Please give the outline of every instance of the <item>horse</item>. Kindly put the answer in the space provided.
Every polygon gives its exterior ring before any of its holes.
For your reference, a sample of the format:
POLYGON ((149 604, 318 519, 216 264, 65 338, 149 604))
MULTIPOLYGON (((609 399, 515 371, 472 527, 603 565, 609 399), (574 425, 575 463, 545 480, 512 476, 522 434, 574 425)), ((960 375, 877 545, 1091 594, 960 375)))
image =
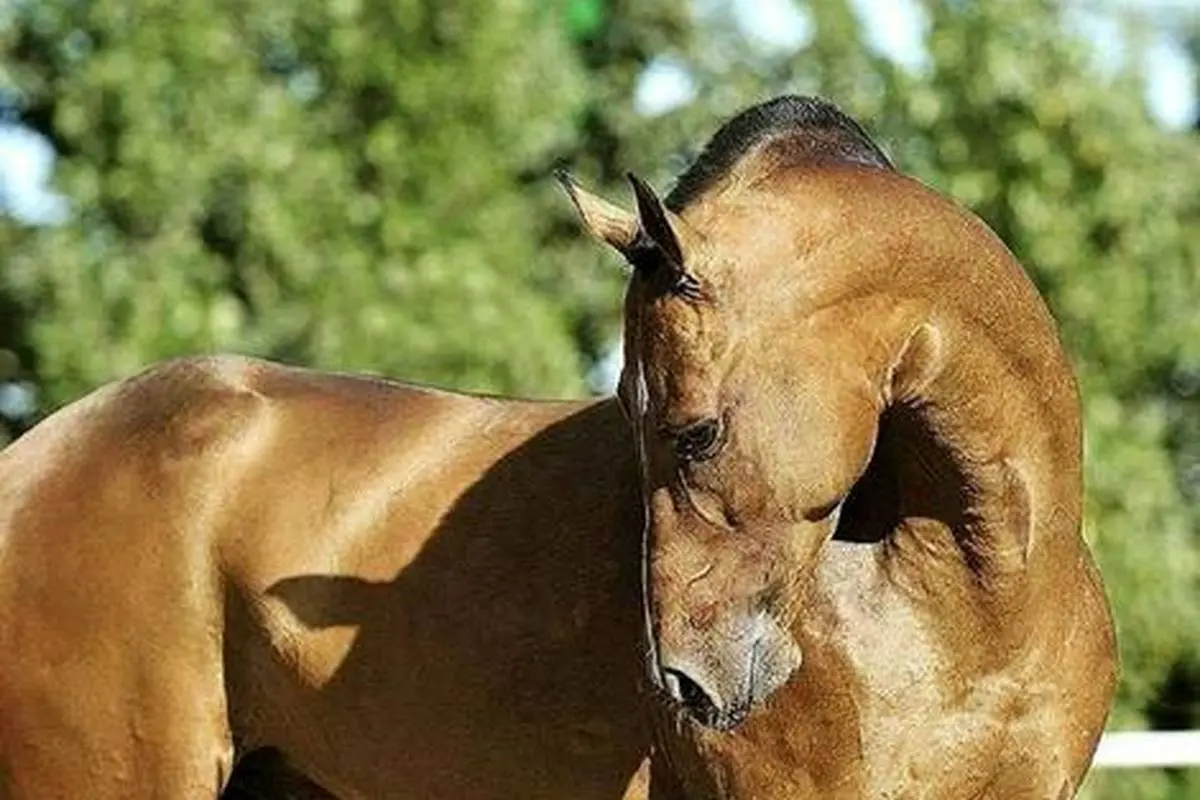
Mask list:
POLYGON ((595 798, 599 800, 884 796, 1032 797, 1072 790, 1094 746, 1114 678, 1105 602, 1078 531, 1078 407, 1049 318, 1007 255, 958 210, 881 167, 865 168, 852 124, 816 101, 794 99, 739 116, 722 128, 664 205, 635 178, 636 215, 566 183, 586 226, 635 265, 625 305, 626 361, 616 399, 540 403, 449 392, 371 377, 324 373, 235 356, 176 359, 104 387, 52 415, 0 453, 0 665, 0 797, 202 797, 595 798), (873 413, 852 403, 853 388, 887 352, 888 391, 873 413), (1018 410, 1020 432, 1042 437, 997 465, 974 457, 987 442, 1010 443, 1018 410), (995 314, 960 318, 970 290, 1006 302, 995 314), (924 297, 929 311, 896 354, 890 336, 911 321, 924 297), (875 430, 865 466, 849 468, 866 426, 875 430), (1038 674, 1045 641, 1058 646, 1057 674, 1038 674), (977 334, 1007 332, 988 361, 977 334), (796 105, 821 114, 774 114, 772 126, 745 123, 796 105), (1032 380, 1047 382, 1033 411, 1024 391, 1032 380), (714 415, 703 398, 736 399, 714 415), (1036 789, 1010 766, 1021 757, 1036 789), (888 261, 906 280, 876 274, 888 261), (1025 534, 1023 557, 1007 544, 1025 534), (721 269, 736 251, 739 271, 721 269))
POLYGON ((747 109, 723 126, 663 200, 646 182, 630 174, 636 208, 627 211, 563 178, 587 230, 624 257, 633 270, 624 304, 624 363, 617 391, 635 436, 645 514, 643 623, 650 649, 643 677, 654 694, 662 796, 677 798, 1070 798, 1090 764, 1108 714, 1118 672, 1112 619, 1100 577, 1082 533, 1080 396, 1054 320, 1018 261, 980 218, 901 172, 856 121, 821 99, 784 96, 747 109))

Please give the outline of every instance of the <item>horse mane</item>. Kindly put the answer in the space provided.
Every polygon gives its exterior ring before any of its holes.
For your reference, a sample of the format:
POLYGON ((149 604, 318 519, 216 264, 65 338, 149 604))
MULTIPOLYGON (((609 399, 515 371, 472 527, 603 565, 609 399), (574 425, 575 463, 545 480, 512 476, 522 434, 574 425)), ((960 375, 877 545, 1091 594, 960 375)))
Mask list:
POLYGON ((723 125, 709 141, 696 159, 680 177, 665 199, 666 206, 676 214, 729 174, 746 155, 762 146, 769 148, 777 166, 787 166, 826 161, 849 163, 890 170, 894 168, 888 157, 857 122, 826 100, 816 97, 785 95, 743 110, 723 125))

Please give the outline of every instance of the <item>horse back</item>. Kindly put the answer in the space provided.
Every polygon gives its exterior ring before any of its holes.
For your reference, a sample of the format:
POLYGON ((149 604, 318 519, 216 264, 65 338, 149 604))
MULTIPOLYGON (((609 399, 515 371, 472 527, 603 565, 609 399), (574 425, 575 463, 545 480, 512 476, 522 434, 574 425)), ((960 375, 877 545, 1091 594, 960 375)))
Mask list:
POLYGON ((53 415, 0 454, 0 648, 17 655, 0 666, 0 772, 12 774, 15 797, 34 785, 68 794, 90 784, 94 796, 136 796, 131 780, 151 794, 178 793, 173 781, 226 780, 238 754, 268 747, 299 772, 338 792, 421 797, 488 797, 500 788, 524 796, 618 796, 645 752, 635 689, 639 504, 624 424, 613 403, 542 403, 460 395, 371 378, 311 372, 244 358, 201 358, 168 362, 97 391, 53 415), (55 730, 55 737, 30 737, 31 730, 55 730))

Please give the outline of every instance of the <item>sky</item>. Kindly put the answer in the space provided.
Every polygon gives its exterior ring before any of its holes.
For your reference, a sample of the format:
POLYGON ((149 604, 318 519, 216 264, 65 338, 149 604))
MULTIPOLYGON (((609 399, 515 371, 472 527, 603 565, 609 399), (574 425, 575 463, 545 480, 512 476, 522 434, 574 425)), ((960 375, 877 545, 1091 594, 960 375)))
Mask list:
MULTIPOLYGON (((1151 111, 1166 126, 1180 128, 1192 124, 1196 111, 1196 81, 1187 55, 1178 44, 1164 36, 1155 41, 1148 54, 1148 99, 1151 111)), ((919 68, 925 59, 923 48, 923 19, 916 0, 852 0, 873 47, 909 68, 919 68)), ((812 25, 792 0, 734 0, 735 19, 744 32, 758 41, 760 46, 790 51, 805 45, 812 34, 812 25)), ((691 90, 686 72, 667 61, 658 61, 648 69, 638 87, 636 98, 638 108, 648 114, 662 113, 689 100, 691 90)), ((1097 56, 1102 62, 1111 63, 1122 54, 1116 24, 1100 15, 1075 14, 1075 25, 1095 44, 1097 56)), ((1124 0, 1124 6, 1137 11, 1168 14, 1195 8, 1196 0, 1124 0)))
MULTIPOLYGON (((17 218, 33 223, 51 223, 66 216, 66 202, 46 188, 53 169, 53 152, 41 138, 17 127, 0 125, 0 198, 6 198, 17 218)), ((1165 36, 1153 44, 1148 55, 1148 97, 1151 110, 1165 126, 1180 128, 1192 123, 1196 113, 1196 81, 1185 53, 1165 36)), ((921 45, 923 21, 916 0, 853 0, 873 46, 905 66, 919 68, 925 56, 921 45)), ((792 50, 806 43, 812 34, 812 25, 791 0, 733 0, 737 24, 762 47, 792 50)), ((647 114, 662 113, 689 100, 692 91, 686 73, 666 60, 653 63, 638 84, 635 100, 637 108, 647 114)), ((1114 25, 1100 17, 1080 15, 1076 21, 1081 31, 1095 43, 1098 57, 1107 63, 1120 56, 1120 42, 1114 25)), ((1168 12, 1194 8, 1197 0, 1124 0, 1127 5, 1136 9, 1168 12)))
POLYGON ((0 125, 0 205, 10 205, 16 218, 32 223, 50 223, 63 218, 66 212, 66 205, 63 199, 47 189, 53 165, 53 149, 40 137, 18 126, 0 125))

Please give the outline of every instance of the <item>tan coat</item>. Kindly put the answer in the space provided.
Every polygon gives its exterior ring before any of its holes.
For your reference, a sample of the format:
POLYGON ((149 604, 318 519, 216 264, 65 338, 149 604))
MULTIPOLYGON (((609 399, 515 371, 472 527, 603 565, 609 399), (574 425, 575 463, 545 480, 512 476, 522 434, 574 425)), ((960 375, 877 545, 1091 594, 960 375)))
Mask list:
POLYGON ((1082 510, 1080 401, 1051 317, 1013 257, 978 220, 924 187, 880 165, 855 125, 819 103, 793 100, 794 118, 768 113, 765 135, 690 187, 689 201, 667 208, 639 181, 635 215, 572 187, 586 225, 636 267, 625 306, 626 360, 618 403, 540 403, 470 397, 235 358, 176 361, 100 390, 51 417, 0 455, 0 798, 212 798, 227 781, 236 752, 262 757, 245 778, 279 782, 282 762, 343 798, 557 798, 583 800, 803 800, 807 798, 1071 798, 1100 737, 1116 681, 1115 643, 1103 588, 1079 529, 1082 510))
POLYGON ((468 397, 365 378, 325 375, 239 358, 174 361, 97 392, 57 413, 0 455, 0 798, 212 798, 230 773, 234 749, 279 748, 299 770, 343 798, 620 798, 649 746, 637 703, 640 513, 628 429, 614 403, 537 403, 468 397))

